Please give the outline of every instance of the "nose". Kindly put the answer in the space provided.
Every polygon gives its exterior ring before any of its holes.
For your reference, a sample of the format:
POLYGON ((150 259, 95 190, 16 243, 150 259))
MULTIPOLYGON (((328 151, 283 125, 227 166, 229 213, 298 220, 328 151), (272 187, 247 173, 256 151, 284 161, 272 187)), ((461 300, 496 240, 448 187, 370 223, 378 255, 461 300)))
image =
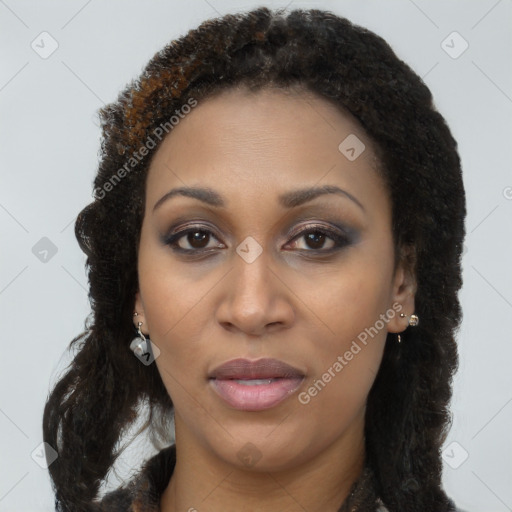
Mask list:
POLYGON ((281 279, 264 250, 255 260, 249 263, 237 255, 234 259, 234 267, 228 274, 222 298, 216 313, 218 323, 225 329, 231 332, 242 332, 248 335, 261 336, 276 330, 289 328, 293 323, 295 315, 293 304, 291 300, 292 293, 286 283, 281 279))

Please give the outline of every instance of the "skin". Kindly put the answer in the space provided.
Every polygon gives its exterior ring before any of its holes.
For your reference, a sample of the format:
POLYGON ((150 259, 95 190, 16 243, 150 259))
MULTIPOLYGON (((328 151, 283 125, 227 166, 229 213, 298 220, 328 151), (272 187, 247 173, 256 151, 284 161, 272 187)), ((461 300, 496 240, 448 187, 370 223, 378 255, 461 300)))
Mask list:
POLYGON ((404 331, 408 320, 396 314, 359 351, 306 405, 298 401, 298 394, 307 391, 351 346, 358 336, 397 304, 407 316, 414 312, 415 281, 411 273, 399 263, 395 271, 389 195, 376 169, 378 164, 370 141, 357 121, 325 100, 308 92, 267 89, 255 93, 233 88, 199 103, 167 136, 151 162, 146 183, 146 203, 138 257, 139 287, 135 307, 143 331, 162 352, 155 362, 175 406, 177 465, 161 501, 161 511, 266 511, 337 511, 362 469, 364 458, 364 417, 366 400, 381 362, 387 333, 404 331), (238 356, 250 359, 274 357, 300 369, 307 376, 298 391, 270 410, 251 412, 232 409, 211 389, 207 377, 208 371, 238 356), (338 186, 356 198, 364 208, 343 194, 324 194, 297 207, 285 208, 278 201, 278 195, 295 189, 326 185, 338 186), (184 235, 177 243, 184 249, 207 247, 209 257, 188 257, 175 252, 161 238, 197 223, 214 234, 196 239, 184 235), (210 187, 225 198, 225 207, 210 206, 195 198, 176 195, 153 207, 171 188, 196 185, 210 187), (307 234, 337 224, 349 228, 351 235, 338 251, 323 256, 313 250, 325 251, 337 244, 328 235, 308 241, 307 234), (337 147, 349 134, 356 134, 367 148, 352 162, 337 147), (250 235, 262 248, 261 254, 249 264, 235 250, 250 235), (248 465, 240 455, 250 451, 257 461, 248 465))

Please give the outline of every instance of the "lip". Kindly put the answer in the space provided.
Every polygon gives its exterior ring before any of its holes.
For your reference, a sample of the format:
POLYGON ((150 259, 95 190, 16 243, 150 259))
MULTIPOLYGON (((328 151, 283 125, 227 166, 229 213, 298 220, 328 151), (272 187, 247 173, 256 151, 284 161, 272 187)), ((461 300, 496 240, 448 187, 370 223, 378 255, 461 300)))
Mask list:
POLYGON ((214 369, 208 376, 209 382, 213 389, 227 404, 236 409, 246 411, 261 411, 274 407, 292 395, 299 387, 304 380, 305 374, 295 367, 276 359, 265 358, 254 361, 238 358, 227 362, 214 369), (250 385, 242 381, 253 381, 250 385))

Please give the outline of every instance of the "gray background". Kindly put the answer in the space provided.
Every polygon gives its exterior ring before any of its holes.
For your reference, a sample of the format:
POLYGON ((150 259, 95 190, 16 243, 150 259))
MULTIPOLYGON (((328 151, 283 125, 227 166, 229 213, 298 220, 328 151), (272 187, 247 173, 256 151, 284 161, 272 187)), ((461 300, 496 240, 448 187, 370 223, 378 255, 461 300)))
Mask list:
MULTIPOLYGON (((0 54, 1 156, 0 219, 2 231, 0 279, 1 334, 0 385, 0 511, 31 511, 54 510, 48 472, 39 466, 42 409, 49 389, 69 359, 64 353, 69 341, 82 330, 89 310, 83 256, 74 238, 73 223, 79 210, 92 200, 92 180, 96 170, 100 136, 94 112, 103 104, 114 100, 122 87, 139 73, 149 58, 165 44, 209 17, 263 5, 282 8, 289 2, 212 0, 162 1, 26 1, 0 0, 0 54), (47 57, 52 45, 59 44, 55 52, 47 57)), ((503 512, 512 509, 512 445, 510 438, 512 412, 511 339, 509 323, 512 306, 512 232, 511 115, 512 111, 511 34, 512 0, 451 1, 401 0, 293 1, 288 8, 312 7, 329 9, 380 34, 425 80, 458 141, 463 164, 468 203, 467 236, 464 259, 464 285, 461 295, 465 320, 459 333, 460 367, 454 385, 453 424, 444 448, 444 481, 447 492, 459 506, 470 511, 503 512)), ((141 448, 129 452, 120 470, 127 474, 141 458, 141 448)))

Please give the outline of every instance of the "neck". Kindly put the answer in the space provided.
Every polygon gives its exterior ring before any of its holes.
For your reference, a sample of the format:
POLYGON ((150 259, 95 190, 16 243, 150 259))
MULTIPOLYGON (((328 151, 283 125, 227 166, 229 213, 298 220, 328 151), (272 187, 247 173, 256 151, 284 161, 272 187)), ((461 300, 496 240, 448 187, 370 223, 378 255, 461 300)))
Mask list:
POLYGON ((362 416, 353 428, 313 458, 292 467, 276 471, 257 471, 232 465, 216 455, 214 451, 203 446, 186 431, 184 435, 178 435, 181 431, 176 422, 176 464, 173 474, 161 500, 161 512, 195 511, 224 512, 234 510, 250 510, 254 512, 270 512, 274 511, 291 512, 337 512, 347 497, 353 484, 362 473, 364 461, 364 436, 363 431, 364 421, 362 416))

